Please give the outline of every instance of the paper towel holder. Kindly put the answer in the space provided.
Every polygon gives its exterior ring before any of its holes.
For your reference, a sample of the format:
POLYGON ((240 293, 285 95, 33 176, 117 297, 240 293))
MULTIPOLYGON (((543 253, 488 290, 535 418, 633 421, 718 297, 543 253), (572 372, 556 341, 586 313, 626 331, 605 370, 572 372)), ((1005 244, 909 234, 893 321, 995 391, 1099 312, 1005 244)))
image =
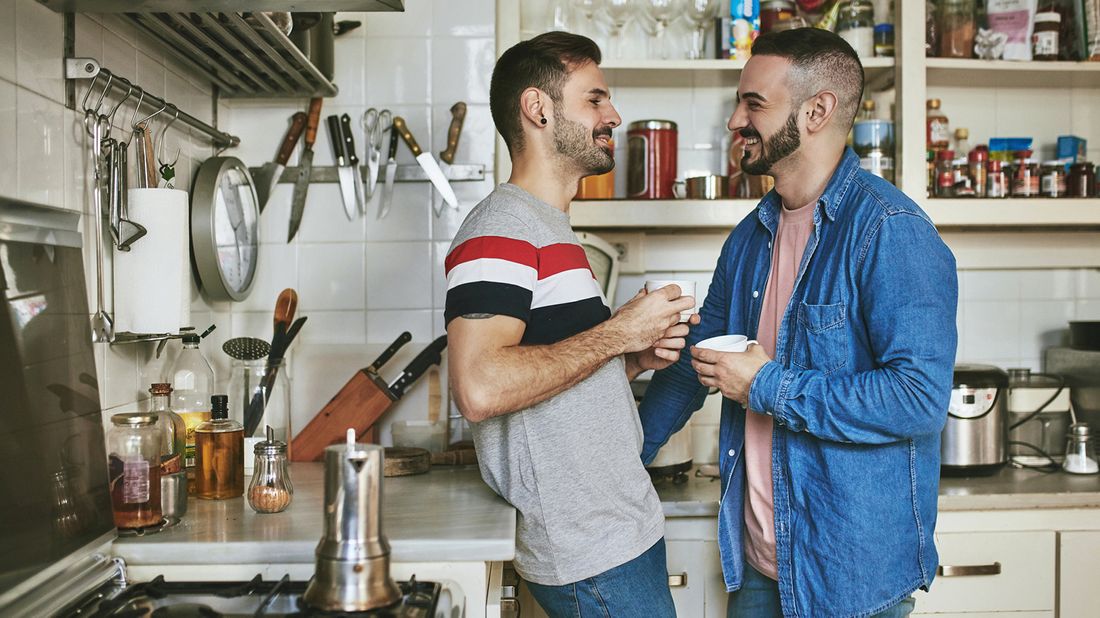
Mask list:
MULTIPOLYGON (((194 332, 196 328, 188 326, 189 327, 181 327, 178 333, 149 333, 115 332, 113 337, 108 344, 113 345, 118 345, 159 341, 156 351, 156 357, 159 358, 168 341, 174 339, 181 339, 186 335, 194 332)), ((216 329, 216 324, 211 324, 207 329, 200 334, 200 338, 204 338, 216 329)))

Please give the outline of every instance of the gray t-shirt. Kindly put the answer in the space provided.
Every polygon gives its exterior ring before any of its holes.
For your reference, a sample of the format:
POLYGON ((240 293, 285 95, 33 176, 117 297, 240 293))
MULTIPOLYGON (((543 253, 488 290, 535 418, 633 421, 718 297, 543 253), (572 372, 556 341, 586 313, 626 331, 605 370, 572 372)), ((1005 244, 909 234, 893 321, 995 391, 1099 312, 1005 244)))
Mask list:
MULTIPOLYGON (((572 388, 532 407, 474 424, 473 435, 484 482, 519 510, 515 566, 524 579, 545 585, 563 585, 594 576, 636 558, 662 537, 664 520, 659 500, 640 459, 643 434, 622 358, 617 356, 572 388)), ((504 183, 473 209, 459 230, 446 260, 448 287, 445 320, 476 313, 513 316, 527 323, 521 345, 548 345, 584 331, 609 318, 611 312, 566 215, 514 185, 504 183)))

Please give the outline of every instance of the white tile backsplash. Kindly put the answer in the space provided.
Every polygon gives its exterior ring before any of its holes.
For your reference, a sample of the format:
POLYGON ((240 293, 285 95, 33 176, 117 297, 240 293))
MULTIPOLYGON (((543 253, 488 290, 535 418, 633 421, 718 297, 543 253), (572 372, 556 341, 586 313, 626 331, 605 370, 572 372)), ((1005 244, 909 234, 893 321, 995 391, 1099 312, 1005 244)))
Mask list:
POLYGON ((432 263, 429 242, 368 242, 367 247, 367 279, 370 283, 366 303, 367 309, 374 310, 399 309, 432 309, 431 269, 432 263))
POLYGON ((412 336, 412 342, 427 343, 443 332, 434 332, 432 310, 372 310, 366 312, 367 324, 367 343, 390 343, 400 334, 404 331, 408 331, 412 336))
POLYGON ((18 116, 17 107, 17 86, 0 78, 0 144, 7 145, 0 149, 0 194, 14 198, 19 197, 17 167, 18 158, 17 137, 18 116))
POLYGON ((460 37, 493 37, 495 32, 494 24, 495 20, 495 11, 494 0, 465 0, 461 2, 437 2, 433 4, 432 25, 432 30, 435 35, 444 35, 460 37))
POLYGON ((17 57, 16 51, 17 47, 16 36, 16 3, 10 2, 0 3, 0 79, 15 82, 17 78, 17 71, 16 67, 17 57))
POLYGON ((489 86, 495 57, 495 43, 493 38, 440 38, 431 40, 432 56, 432 101, 438 103, 464 101, 470 104, 489 104, 489 86))
POLYGON ((63 79, 64 35, 64 16, 32 0, 16 0, 15 5, 16 75, 18 84, 56 103, 63 103, 64 90, 63 79))
POLYGON ((64 121, 64 107, 38 93, 20 88, 16 93, 18 161, 17 165, 19 196, 29 202, 61 208, 65 207, 65 184, 64 179, 65 141, 68 136, 64 121))
POLYGON ((369 104, 374 105, 378 103, 395 104, 428 104, 432 102, 429 92, 431 81, 430 63, 431 59, 430 51, 433 42, 423 37, 405 37, 401 38, 368 38, 366 46, 366 91, 369 95, 369 104))
POLYGON ((302 244, 299 248, 299 263, 300 269, 297 287, 299 298, 299 308, 304 312, 312 310, 365 310, 365 295, 364 244, 360 242, 344 243, 302 244))

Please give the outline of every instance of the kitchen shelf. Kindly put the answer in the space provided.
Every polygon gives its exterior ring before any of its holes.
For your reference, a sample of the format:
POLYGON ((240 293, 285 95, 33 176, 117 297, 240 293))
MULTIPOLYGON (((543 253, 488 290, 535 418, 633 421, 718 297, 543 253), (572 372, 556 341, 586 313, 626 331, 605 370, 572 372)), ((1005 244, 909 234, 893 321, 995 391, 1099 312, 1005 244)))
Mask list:
POLYGON ((1041 88, 1100 87, 1100 62, 1038 61, 1018 61, 967 59, 928 58, 924 61, 927 72, 927 84, 935 86, 977 87, 1018 87, 1041 88))
MULTIPOLYGON (((571 223, 576 228, 599 229, 732 229, 756 208, 758 199, 728 199, 724 200, 607 200, 575 201, 570 208, 571 223)), ((921 206, 937 226, 945 228, 1100 228, 1100 199, 926 199, 921 206)))
MULTIPOLYGON (((641 75, 650 75, 654 72, 667 73, 710 73, 727 74, 736 79, 746 64, 747 60, 704 59, 698 60, 651 60, 607 59, 599 65, 601 69, 613 75, 620 75, 629 81, 641 75)), ((877 57, 862 60, 868 85, 875 90, 886 88, 893 84, 895 69, 895 59, 888 57, 877 57)))
POLYGON ((37 0, 42 4, 57 12, 119 13, 142 12, 178 12, 183 4, 191 11, 213 12, 226 11, 244 12, 253 11, 299 11, 305 8, 315 11, 404 11, 405 0, 311 0, 307 3, 302 0, 187 0, 186 4, 178 0, 37 0))

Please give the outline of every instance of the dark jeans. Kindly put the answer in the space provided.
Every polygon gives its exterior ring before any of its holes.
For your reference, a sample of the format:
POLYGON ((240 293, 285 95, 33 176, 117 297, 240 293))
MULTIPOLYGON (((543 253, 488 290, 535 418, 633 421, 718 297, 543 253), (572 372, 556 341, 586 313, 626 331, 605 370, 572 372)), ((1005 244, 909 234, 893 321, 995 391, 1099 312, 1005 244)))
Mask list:
MULTIPOLYGON (((730 593, 727 608, 727 618, 782 618, 780 602, 777 582, 762 574, 746 563, 742 587, 737 591, 730 593)), ((910 597, 875 615, 871 618, 906 618, 914 610, 915 600, 910 597)))
POLYGON ((528 588, 538 603, 551 618, 587 618, 594 617, 617 618, 651 617, 656 618, 675 617, 676 613, 668 585, 668 578, 665 543, 663 537, 648 550, 633 560, 594 576, 574 583, 557 586, 546 586, 526 581, 528 588))

